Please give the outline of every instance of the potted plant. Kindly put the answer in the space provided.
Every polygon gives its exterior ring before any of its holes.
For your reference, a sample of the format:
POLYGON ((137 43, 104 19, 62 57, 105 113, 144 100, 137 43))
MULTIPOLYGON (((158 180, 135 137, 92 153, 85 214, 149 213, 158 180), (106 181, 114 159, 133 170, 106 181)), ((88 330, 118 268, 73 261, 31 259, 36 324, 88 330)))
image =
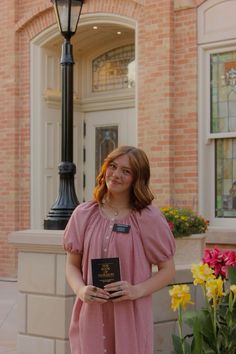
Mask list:
POLYGON ((201 259, 205 245, 205 233, 207 229, 208 225, 208 221, 201 216, 196 214, 190 209, 185 208, 169 207, 164 207, 160 209, 162 213, 165 217, 176 240, 176 246, 175 261, 176 265, 188 265, 194 262, 199 262, 201 259))
POLYGON ((206 232, 208 224, 208 221, 201 216, 200 216, 195 213, 190 209, 185 208, 169 207, 160 208, 162 213, 163 213, 167 220, 170 227, 175 238, 187 236, 194 234, 201 234, 206 232))

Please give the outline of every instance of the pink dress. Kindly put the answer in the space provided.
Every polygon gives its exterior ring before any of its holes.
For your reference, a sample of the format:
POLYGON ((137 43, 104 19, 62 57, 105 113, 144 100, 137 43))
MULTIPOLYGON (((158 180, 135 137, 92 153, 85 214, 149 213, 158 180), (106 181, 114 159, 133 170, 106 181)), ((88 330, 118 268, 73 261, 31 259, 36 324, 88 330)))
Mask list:
MULTIPOLYGON (((80 204, 73 213, 66 228, 64 238, 65 249, 71 253, 82 253, 82 271, 85 284, 92 284, 90 259, 95 258, 101 258, 120 257, 121 279, 136 284, 144 281, 151 277, 151 264, 157 264, 173 256, 175 249, 175 244, 173 236, 165 219, 157 208, 150 206, 139 212, 133 211, 125 217, 119 220, 110 219, 103 214, 98 203, 90 201, 80 204), (119 233, 112 230, 114 223, 130 225, 129 233, 119 233)), ((152 296, 147 296, 133 301, 129 300, 118 303, 109 302, 105 304, 91 303, 84 303, 77 298, 74 307, 71 320, 69 335, 72 354, 153 354, 153 329, 152 306, 152 296)))

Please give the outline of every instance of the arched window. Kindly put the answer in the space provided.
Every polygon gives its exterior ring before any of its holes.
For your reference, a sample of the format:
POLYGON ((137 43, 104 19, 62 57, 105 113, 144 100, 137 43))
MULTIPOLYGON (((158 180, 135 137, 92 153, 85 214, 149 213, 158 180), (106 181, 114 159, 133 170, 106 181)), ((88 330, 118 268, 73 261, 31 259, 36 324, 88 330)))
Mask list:
POLYGON ((116 48, 105 53, 93 60, 92 65, 92 91, 97 92, 113 90, 128 88, 134 88, 135 84, 135 51, 134 44, 131 44, 116 48))

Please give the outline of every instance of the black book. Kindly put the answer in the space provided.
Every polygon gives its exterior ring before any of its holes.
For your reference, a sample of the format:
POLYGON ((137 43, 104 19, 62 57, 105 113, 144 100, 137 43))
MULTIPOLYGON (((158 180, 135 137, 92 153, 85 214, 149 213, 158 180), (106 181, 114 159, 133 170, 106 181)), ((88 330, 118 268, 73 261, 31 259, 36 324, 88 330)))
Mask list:
POLYGON ((120 258, 117 257, 113 258, 105 258, 93 259, 91 260, 92 270, 92 275, 93 285, 100 288, 104 288, 104 286, 110 283, 120 281, 120 266, 119 259, 120 258))

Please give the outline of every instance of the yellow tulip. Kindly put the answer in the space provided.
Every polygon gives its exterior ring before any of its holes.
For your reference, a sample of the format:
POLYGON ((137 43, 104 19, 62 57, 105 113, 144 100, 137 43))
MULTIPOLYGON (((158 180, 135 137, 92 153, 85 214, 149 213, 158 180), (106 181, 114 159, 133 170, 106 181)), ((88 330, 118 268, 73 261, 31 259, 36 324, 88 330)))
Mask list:
POLYGON ((201 284, 203 284, 210 279, 214 279, 215 277, 213 269, 212 269, 206 264, 201 263, 199 264, 192 264, 191 269, 191 271, 193 275, 194 281, 194 285, 201 284))
POLYGON ((171 297, 171 308, 175 311, 180 307, 182 307, 184 309, 186 308, 187 304, 193 304, 193 302, 191 302, 191 296, 189 292, 189 286, 185 284, 181 285, 174 285, 170 291, 169 289, 169 293, 171 297))
POLYGON ((209 300, 211 300, 212 299, 217 301, 220 298, 224 295, 223 288, 224 281, 220 278, 216 278, 218 279, 209 279, 206 283, 206 294, 209 300))
POLYGON ((236 285, 232 285, 231 284, 230 289, 233 293, 235 296, 236 294, 236 285))

